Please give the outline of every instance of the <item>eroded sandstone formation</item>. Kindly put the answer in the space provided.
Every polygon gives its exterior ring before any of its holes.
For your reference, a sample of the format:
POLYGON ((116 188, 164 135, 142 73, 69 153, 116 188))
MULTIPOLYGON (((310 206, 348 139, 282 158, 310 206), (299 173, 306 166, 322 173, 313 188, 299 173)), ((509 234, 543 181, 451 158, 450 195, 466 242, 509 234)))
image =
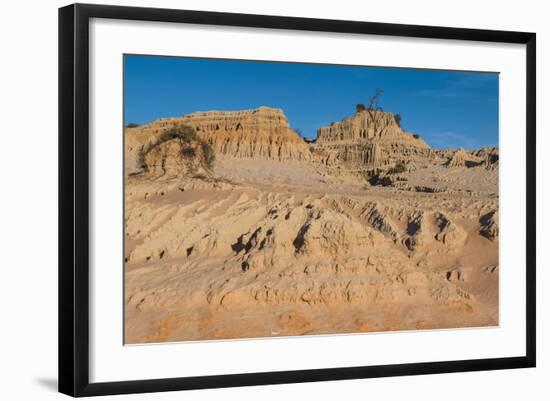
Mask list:
POLYGON ((306 142, 295 131, 290 128, 288 120, 281 109, 261 107, 257 109, 234 112, 198 112, 187 115, 181 119, 181 123, 193 127, 199 135, 213 145, 216 151, 220 154, 235 158, 262 158, 273 159, 282 161, 287 160, 303 161, 311 158, 306 142))
POLYGON ((429 158, 432 153, 428 145, 417 135, 404 131, 396 122, 392 113, 386 112, 365 110, 326 127, 318 128, 317 139, 314 146, 314 151, 321 159, 322 163, 330 167, 338 166, 349 171, 362 172, 367 173, 378 170, 390 169, 398 163, 408 164, 419 158, 429 158))
POLYGON ((373 143, 398 144, 423 148, 430 148, 420 137, 415 138, 413 134, 403 131, 395 121, 394 116, 391 112, 371 111, 365 110, 356 113, 356 114, 341 121, 332 123, 329 127, 322 127, 318 129, 317 139, 317 143, 356 142, 363 140, 373 143))
POLYGON ((420 201, 406 192, 387 196, 379 189, 352 196, 338 193, 338 187, 325 186, 326 193, 311 194, 295 187, 273 191, 229 184, 220 186, 213 182, 196 185, 199 180, 139 183, 127 189, 126 231, 128 238, 125 254, 128 268, 126 278, 127 342, 144 342, 365 331, 493 325, 497 322, 496 306, 498 286, 498 238, 495 234, 495 213, 486 211, 497 208, 497 200, 459 196, 446 203, 438 194, 420 201))
MULTIPOLYGON (((192 127, 200 138, 210 144, 218 156, 240 159, 265 159, 283 161, 308 162, 325 168, 331 174, 350 173, 370 177, 397 172, 396 168, 411 171, 420 168, 443 165, 450 168, 467 167, 483 167, 490 170, 498 168, 499 153, 497 148, 484 148, 473 151, 462 150, 432 150, 420 136, 404 131, 396 122, 393 113, 365 110, 326 127, 319 127, 316 140, 311 144, 292 129, 282 110, 264 107, 252 110, 195 112, 179 118, 162 118, 147 125, 125 129, 126 174, 135 174, 143 170, 143 155, 162 134, 176 126, 192 127)), ((161 159, 149 161, 157 166, 165 163, 160 154, 156 152, 161 159)), ((174 150, 174 146, 167 144, 164 148, 174 150)), ((185 163, 172 161, 167 164, 185 163)))
POLYGON ((281 110, 261 108, 239 112, 197 112, 179 118, 161 119, 145 126, 126 129, 125 244, 125 341, 131 343, 216 339, 432 328, 474 327, 498 325, 498 245, 499 239, 498 148, 434 150, 419 137, 400 129, 391 113, 363 111, 330 126, 319 129, 317 141, 309 144, 293 131, 281 110), (214 168, 205 168, 205 143, 212 147, 217 159, 214 168), (174 127, 189 127, 191 134, 174 135, 169 134, 174 127))
POLYGON ((126 144, 126 167, 127 173, 138 171, 143 167, 139 165, 140 153, 163 133, 177 125, 191 127, 204 140, 211 144, 217 154, 233 158, 251 158, 270 159, 282 161, 308 161, 313 158, 307 144, 303 138, 290 128, 289 122, 281 109, 261 107, 257 109, 240 111, 213 111, 192 113, 179 118, 162 118, 147 125, 134 128, 126 128, 125 132, 126 144))

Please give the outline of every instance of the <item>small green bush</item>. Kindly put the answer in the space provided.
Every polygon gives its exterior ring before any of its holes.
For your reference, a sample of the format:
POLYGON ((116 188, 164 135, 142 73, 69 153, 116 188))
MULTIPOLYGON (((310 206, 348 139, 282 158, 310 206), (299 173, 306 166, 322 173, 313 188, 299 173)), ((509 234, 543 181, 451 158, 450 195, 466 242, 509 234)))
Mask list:
POLYGON ((209 143, 205 141, 201 140, 201 146, 203 153, 205 166, 208 170, 212 170, 214 166, 215 158, 215 153, 213 148, 210 143, 209 143))
POLYGON ((128 123, 126 126, 126 128, 135 128, 140 127, 140 125, 135 123, 128 123))
POLYGON ((401 124, 402 118, 400 114, 395 114, 394 117, 394 119, 396 123, 400 128, 401 126, 401 124))
MULTIPOLYGON (((183 125, 176 125, 161 134, 156 141, 146 148, 144 148, 140 154, 140 164, 145 168, 147 167, 145 161, 145 155, 153 149, 168 141, 175 139, 179 139, 184 144, 189 144, 193 142, 198 142, 201 148, 203 155, 203 166, 208 170, 213 170, 215 159, 215 152, 212 146, 207 142, 198 136, 194 129, 191 127, 183 125)), ((183 156, 190 157, 197 156, 194 148, 187 146, 182 151, 183 156)))
POLYGON ((184 143, 189 143, 193 141, 200 141, 200 139, 193 128, 188 126, 178 125, 164 132, 160 135, 155 143, 152 147, 158 146, 163 143, 170 140, 178 138, 184 143))
POLYGON ((184 147, 182 151, 183 156, 188 158, 192 158, 196 156, 196 152, 194 148, 190 147, 184 147))
POLYGON ((358 103, 356 106, 356 111, 359 112, 364 111, 366 110, 366 106, 362 103, 358 103))
POLYGON ((413 134, 413 136, 415 139, 419 139, 420 137, 420 135, 418 134, 413 134))

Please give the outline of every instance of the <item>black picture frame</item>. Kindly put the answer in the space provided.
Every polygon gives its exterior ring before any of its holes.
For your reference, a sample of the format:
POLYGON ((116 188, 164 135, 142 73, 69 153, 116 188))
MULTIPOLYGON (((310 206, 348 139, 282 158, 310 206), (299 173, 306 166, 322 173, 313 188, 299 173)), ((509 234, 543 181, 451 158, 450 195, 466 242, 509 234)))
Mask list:
POLYGON ((59 343, 59 391, 72 396, 87 396, 228 387, 351 379, 534 367, 536 363, 536 309, 535 300, 536 262, 535 258, 536 236, 535 172, 536 120, 536 34, 532 33, 379 23, 257 15, 98 5, 74 4, 59 9, 59 343), (526 179, 526 255, 526 352, 524 356, 503 358, 443 361, 389 365, 220 375, 112 382, 89 383, 89 178, 89 99, 89 22, 91 18, 150 21, 245 27, 361 34, 522 44, 526 45, 526 148, 527 152, 526 179))

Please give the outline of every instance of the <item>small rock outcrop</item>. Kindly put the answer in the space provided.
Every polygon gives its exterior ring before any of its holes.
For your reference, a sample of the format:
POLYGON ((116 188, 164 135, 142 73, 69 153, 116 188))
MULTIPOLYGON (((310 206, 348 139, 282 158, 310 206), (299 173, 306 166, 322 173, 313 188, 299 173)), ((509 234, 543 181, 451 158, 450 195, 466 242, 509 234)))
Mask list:
POLYGON ((467 236, 463 229, 462 229, 455 224, 447 217, 441 213, 437 213, 435 216, 435 221, 437 229, 437 232, 435 236, 436 240, 448 245, 462 246, 467 236))
POLYGON ((490 240, 493 241, 497 240, 499 236, 499 214, 496 210, 485 214, 479 219, 480 225, 480 234, 490 240))
POLYGON ((494 170, 498 168, 499 154, 498 148, 482 148, 477 150, 471 151, 464 150, 463 148, 453 151, 438 151, 442 154, 451 153, 445 157, 449 158, 445 164, 448 167, 465 167, 469 168, 476 167, 483 167, 488 170, 494 170))
POLYGON ((493 170, 498 169, 499 165, 499 149, 495 147, 482 148, 473 153, 478 157, 482 159, 481 165, 489 170, 493 170))
POLYGON ((461 148, 454 152, 446 164, 449 167, 464 167, 466 163, 467 158, 467 154, 463 148, 461 148))

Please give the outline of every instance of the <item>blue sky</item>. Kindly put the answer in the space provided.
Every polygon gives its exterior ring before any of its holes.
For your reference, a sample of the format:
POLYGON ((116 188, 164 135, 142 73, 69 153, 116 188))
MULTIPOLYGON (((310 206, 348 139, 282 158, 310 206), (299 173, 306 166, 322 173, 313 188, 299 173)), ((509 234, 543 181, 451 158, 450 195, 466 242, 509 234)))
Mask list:
POLYGON ((315 138, 317 128, 354 114, 356 103, 366 103, 377 87, 384 91, 379 103, 384 110, 401 114, 403 129, 420 134, 433 148, 498 146, 498 73, 461 72, 353 66, 204 59, 125 55, 125 123, 145 124, 161 117, 176 117, 196 111, 217 110, 239 110, 267 106, 283 109, 293 128, 298 129, 308 138, 315 138))

